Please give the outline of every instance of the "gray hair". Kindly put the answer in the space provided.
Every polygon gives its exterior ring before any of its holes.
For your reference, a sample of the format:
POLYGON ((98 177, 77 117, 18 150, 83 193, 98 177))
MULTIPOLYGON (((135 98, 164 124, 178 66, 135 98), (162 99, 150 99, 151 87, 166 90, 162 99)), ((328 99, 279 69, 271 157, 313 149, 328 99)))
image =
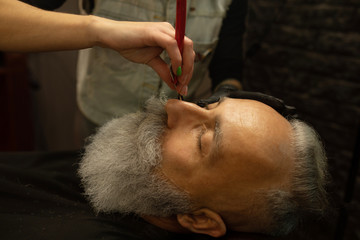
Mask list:
POLYGON ((267 202, 267 211, 272 221, 268 230, 271 235, 285 235, 291 232, 306 216, 311 215, 322 216, 328 205, 327 194, 325 189, 325 185, 327 181, 327 161, 323 146, 317 133, 313 128, 301 121, 294 119, 289 121, 292 127, 293 132, 292 141, 295 152, 295 157, 294 168, 289 191, 277 190, 271 190, 265 193, 265 198, 267 202))
POLYGON ((87 146, 79 167, 78 173, 81 178, 85 193, 93 207, 98 212, 120 212, 126 214, 132 213, 139 215, 144 215, 167 216, 174 214, 188 212, 190 208, 190 202, 186 194, 180 191, 172 184, 159 174, 156 173, 156 169, 162 158, 160 140, 166 124, 167 115, 164 109, 165 100, 151 98, 147 103, 145 111, 129 114, 123 117, 112 120, 99 129, 97 133, 89 139, 91 143, 87 146))

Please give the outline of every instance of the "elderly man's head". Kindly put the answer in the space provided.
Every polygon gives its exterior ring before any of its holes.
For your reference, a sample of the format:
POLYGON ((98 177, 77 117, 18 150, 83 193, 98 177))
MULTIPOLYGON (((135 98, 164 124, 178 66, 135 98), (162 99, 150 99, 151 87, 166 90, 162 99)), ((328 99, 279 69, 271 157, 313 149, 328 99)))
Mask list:
POLYGON ((237 231, 282 234, 292 231, 302 213, 322 211, 326 203, 326 195, 323 188, 326 172, 326 161, 322 147, 314 130, 307 125, 297 120, 287 120, 270 107, 258 101, 240 99, 224 98, 220 101, 209 105, 205 108, 201 108, 194 104, 176 100, 163 101, 156 99, 149 100, 145 111, 132 114, 111 121, 100 129, 87 148, 79 169, 86 193, 97 211, 131 213, 139 215, 154 224, 167 229, 177 231, 181 228, 213 236, 221 236, 226 232, 226 228, 237 231))

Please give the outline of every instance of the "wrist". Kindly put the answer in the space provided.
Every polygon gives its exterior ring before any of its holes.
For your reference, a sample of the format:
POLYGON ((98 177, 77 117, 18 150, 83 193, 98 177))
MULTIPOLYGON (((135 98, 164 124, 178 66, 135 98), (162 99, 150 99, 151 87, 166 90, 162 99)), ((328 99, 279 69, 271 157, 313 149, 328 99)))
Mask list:
POLYGON ((101 23, 103 20, 102 18, 92 15, 87 15, 87 28, 85 29, 88 29, 88 38, 90 42, 90 47, 99 46, 104 47, 105 45, 101 39, 101 23))

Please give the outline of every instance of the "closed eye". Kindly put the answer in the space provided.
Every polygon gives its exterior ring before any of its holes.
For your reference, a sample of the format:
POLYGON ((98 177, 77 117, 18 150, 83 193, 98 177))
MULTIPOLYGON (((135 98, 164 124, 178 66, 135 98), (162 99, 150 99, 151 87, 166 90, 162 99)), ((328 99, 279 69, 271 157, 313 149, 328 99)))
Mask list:
MULTIPOLYGON (((202 136, 207 132, 207 128, 206 128, 205 124, 204 124, 199 132, 198 136, 197 137, 197 144, 200 151, 202 151, 202 136)), ((225 97, 221 97, 217 103, 210 104, 206 104, 204 107, 205 109, 210 110, 217 108, 226 98, 225 97)), ((218 132, 219 126, 219 119, 215 120, 215 127, 214 132, 218 132)))

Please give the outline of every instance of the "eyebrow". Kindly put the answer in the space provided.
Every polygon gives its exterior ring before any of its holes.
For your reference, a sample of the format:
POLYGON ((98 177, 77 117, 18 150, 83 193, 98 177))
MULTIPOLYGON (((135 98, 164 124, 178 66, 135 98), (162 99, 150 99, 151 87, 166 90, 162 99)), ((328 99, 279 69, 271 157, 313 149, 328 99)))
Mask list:
POLYGON ((217 116, 215 118, 215 124, 213 142, 213 147, 210 153, 209 160, 210 164, 214 164, 218 159, 220 154, 222 139, 223 135, 222 137, 221 123, 220 118, 221 117, 217 116))
MULTIPOLYGON (((214 146, 211 151, 209 157, 209 163, 212 164, 213 164, 218 160, 221 148, 222 138, 222 132, 220 116, 218 115, 216 116, 215 117, 215 125, 214 129, 213 146, 214 146)), ((226 98, 224 97, 220 97, 215 108, 219 106, 226 98)), ((208 109, 206 104, 206 106, 204 107, 208 109)))

